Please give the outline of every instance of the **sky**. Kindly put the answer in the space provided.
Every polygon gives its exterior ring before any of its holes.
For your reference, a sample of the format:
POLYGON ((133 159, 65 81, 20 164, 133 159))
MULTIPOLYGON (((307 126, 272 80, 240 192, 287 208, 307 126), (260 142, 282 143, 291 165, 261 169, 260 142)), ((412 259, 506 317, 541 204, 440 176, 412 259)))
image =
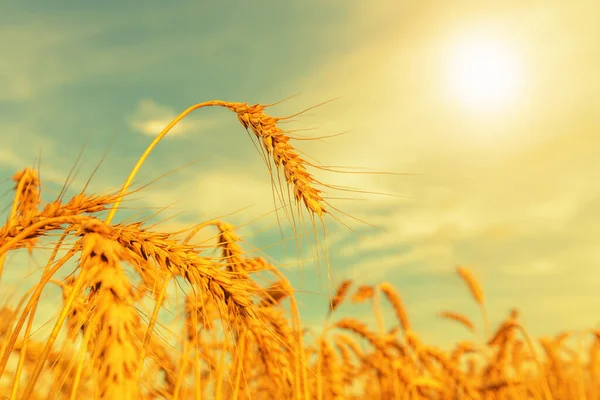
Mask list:
MULTIPOLYGON (((461 328, 436 316, 443 309, 464 313, 482 325, 475 305, 455 271, 457 264, 470 268, 484 286, 490 319, 496 325, 516 306, 527 329, 535 337, 598 326, 600 311, 600 253, 597 246, 600 226, 600 170, 600 47, 599 4, 593 0, 561 1, 448 2, 360 1, 250 2, 148 2, 5 1, 0 19, 0 189, 4 214, 11 203, 12 174, 40 159, 44 199, 53 200, 84 149, 70 193, 80 190, 108 148, 108 152, 87 192, 103 193, 118 189, 149 142, 172 118, 192 104, 213 99, 264 104, 287 100, 267 110, 274 116, 286 116, 334 99, 295 118, 285 129, 307 129, 296 133, 315 138, 346 132, 327 139, 294 142, 303 154, 326 165, 350 167, 361 174, 313 172, 325 182, 398 197, 327 190, 330 197, 360 200, 330 200, 333 206, 365 223, 346 217, 326 218, 332 286, 351 278, 358 284, 392 283, 402 296, 416 330, 428 341, 442 345, 470 337, 461 328), (396 172, 382 176, 372 171, 396 172)), ((165 138, 147 160, 136 180, 137 187, 170 173, 128 200, 120 218, 137 209, 148 215, 163 207, 161 229, 178 229, 201 221, 220 217, 238 226, 247 250, 259 249, 284 269, 298 291, 303 322, 318 331, 327 309, 328 278, 322 262, 312 263, 310 251, 302 255, 303 269, 297 268, 292 237, 284 247, 275 215, 270 177, 260 154, 230 111, 205 108, 189 116, 165 138)), ((44 258, 20 255, 10 258, 1 283, 6 293, 25 284, 44 258)), ((372 325, 375 320, 368 305, 342 305, 335 317, 356 316, 372 325)), ((384 304, 386 322, 392 323, 393 312, 384 304)))

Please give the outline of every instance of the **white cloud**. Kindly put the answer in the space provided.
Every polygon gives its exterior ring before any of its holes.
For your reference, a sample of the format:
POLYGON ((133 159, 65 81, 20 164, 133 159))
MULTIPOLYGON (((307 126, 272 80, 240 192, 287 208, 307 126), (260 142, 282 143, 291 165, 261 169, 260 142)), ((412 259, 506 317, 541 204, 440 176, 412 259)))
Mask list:
POLYGON ((0 165, 13 167, 16 166, 24 166, 24 161, 21 157, 16 154, 9 148, 0 148, 0 165))
MULTIPOLYGON (((137 108, 128 118, 129 126, 136 131, 151 136, 156 136, 178 115, 175 110, 169 107, 161 105, 151 99, 142 99, 138 104, 137 108)), ((167 138, 188 133, 199 128, 196 124, 192 123, 189 119, 183 119, 164 137, 167 138)), ((202 128, 206 128, 206 124, 202 128)))

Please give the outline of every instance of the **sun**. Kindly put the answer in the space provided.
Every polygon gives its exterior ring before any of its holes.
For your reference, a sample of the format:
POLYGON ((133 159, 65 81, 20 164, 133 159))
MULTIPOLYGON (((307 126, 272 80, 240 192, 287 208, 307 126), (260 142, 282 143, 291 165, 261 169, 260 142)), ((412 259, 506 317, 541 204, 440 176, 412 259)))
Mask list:
POLYGON ((513 104, 517 97, 520 87, 521 72, 516 51, 501 41, 483 37, 471 37, 457 40, 447 54, 446 64, 448 68, 448 84, 452 98, 459 101, 470 109, 487 110, 495 110, 505 108, 513 104))

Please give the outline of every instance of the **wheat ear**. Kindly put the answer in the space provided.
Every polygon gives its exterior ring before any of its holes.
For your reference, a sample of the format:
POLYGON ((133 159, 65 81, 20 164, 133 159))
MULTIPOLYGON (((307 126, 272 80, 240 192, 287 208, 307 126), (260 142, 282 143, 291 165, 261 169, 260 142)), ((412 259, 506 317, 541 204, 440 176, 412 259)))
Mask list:
POLYGON ((467 285, 470 291, 473 298, 478 304, 483 318, 485 339, 487 341, 490 335, 490 331, 489 322, 485 305, 485 299, 484 292, 482 288, 479 283, 472 274, 471 271, 464 267, 458 265, 457 270, 458 274, 461 278, 467 285))
POLYGON ((236 113, 240 122, 246 129, 250 129, 263 144, 264 148, 272 158, 277 168, 283 168, 284 176, 287 183, 293 187, 294 197, 298 202, 302 202, 311 213, 321 217, 327 212, 324 206, 325 202, 320 194, 321 191, 315 188, 316 181, 306 169, 307 163, 300 157, 295 149, 289 142, 290 138, 277 126, 277 122, 285 118, 278 118, 270 116, 264 113, 265 106, 257 104, 226 102, 219 100, 213 100, 194 105, 185 110, 168 124, 149 145, 131 171, 119 194, 119 198, 114 204, 107 217, 106 222, 111 222, 120 204, 121 200, 144 162, 154 148, 174 126, 194 110, 206 107, 217 106, 226 108, 236 113))

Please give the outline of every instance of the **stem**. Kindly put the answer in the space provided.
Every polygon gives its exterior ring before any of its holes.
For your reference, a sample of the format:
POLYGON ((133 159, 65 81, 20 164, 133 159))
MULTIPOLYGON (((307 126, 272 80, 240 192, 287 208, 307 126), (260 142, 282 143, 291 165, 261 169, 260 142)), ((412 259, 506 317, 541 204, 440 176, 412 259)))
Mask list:
MULTIPOLYGON (((76 400, 76 397, 79 384, 80 383, 83 370, 83 365, 85 360, 86 350, 87 347, 91 338, 92 332, 95 331, 98 324, 98 314, 94 314, 93 318, 89 322, 82 341, 81 346, 79 350, 77 355, 78 359, 78 363, 74 378, 73 379, 72 389, 70 397, 70 400, 76 400)), ((93 355, 91 355, 90 362, 94 361, 93 360, 93 355)), ((67 375, 68 373, 71 371, 67 371, 67 375)))
POLYGON ((33 391, 36 382, 39 376, 50 351, 68 314, 71 310, 72 304, 76 296, 83 286, 85 282, 84 273, 80 272, 74 284, 71 292, 66 300, 56 323, 48 339, 45 344, 44 348, 37 363, 24 392, 23 397, 25 399, 30 397, 33 391))
POLYGON ((204 107, 215 106, 225 106, 230 103, 218 100, 214 100, 206 102, 199 103, 188 108, 180 114, 168 124, 150 144, 137 162, 122 187, 118 197, 111 209, 106 219, 105 223, 110 224, 123 198, 125 193, 131 184, 137 173, 146 159, 155 147, 173 127, 185 117, 193 111, 204 107))
POLYGON ((44 273, 34 291, 14 328, 10 338, 3 347, 3 355, 0 361, 0 377, 3 373, 7 362, 14 345, 25 320, 35 307, 44 287, 55 273, 63 266, 65 262, 75 254, 75 250, 70 250, 66 255, 62 257, 55 267, 54 267, 46 273, 44 273))
POLYGON ((235 372, 234 385, 234 391, 232 397, 233 400, 238 400, 240 386, 241 378, 243 367, 243 359, 245 350, 247 330, 246 328, 242 333, 241 337, 238 340, 239 345, 237 351, 238 352, 237 363, 235 372))
POLYGON ((140 359, 140 363, 138 369, 136 373, 138 382, 140 380, 141 372, 146 355, 149 344, 154 328, 157 319, 161 304, 165 296, 169 279, 169 275, 167 274, 162 284, 161 289, 159 293, 158 299, 156 301, 155 306, 146 331, 144 337, 143 345, 141 350, 140 359))
POLYGON ((378 286, 374 287, 374 292, 372 301, 372 305, 377 324, 378 332, 381 336, 385 333, 385 329, 382 312, 381 308, 380 291, 378 286))
POLYGON ((539 358, 533 343, 530 337, 522 325, 518 323, 514 325, 518 328, 525 340, 533 357, 537 367, 541 376, 542 383, 542 387, 544 394, 545 400, 551 400, 553 399, 545 371, 541 362, 539 358))

